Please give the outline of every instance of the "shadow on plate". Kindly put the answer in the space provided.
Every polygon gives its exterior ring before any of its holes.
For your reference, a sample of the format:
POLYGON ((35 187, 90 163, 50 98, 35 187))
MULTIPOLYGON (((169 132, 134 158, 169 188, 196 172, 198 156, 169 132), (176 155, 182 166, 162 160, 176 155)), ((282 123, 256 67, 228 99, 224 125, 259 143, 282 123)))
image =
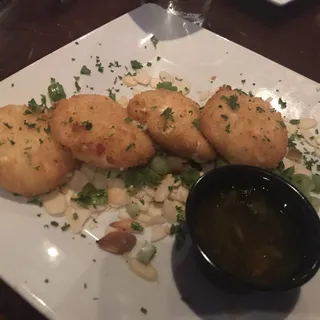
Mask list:
POLYGON ((159 6, 152 3, 148 3, 142 7, 129 13, 130 16, 137 25, 145 32, 150 34, 155 34, 159 41, 171 40, 186 37, 192 34, 201 30, 201 28, 191 23, 188 23, 180 18, 173 14, 169 14, 163 9, 159 6))
POLYGON ((194 255, 194 251, 189 238, 186 243, 179 251, 173 247, 171 261, 174 280, 182 299, 188 305, 190 309, 202 319, 208 320, 219 319, 230 319, 230 316, 242 316, 246 319, 273 320, 281 320, 285 319, 294 307, 300 295, 300 290, 296 290, 283 293, 265 293, 243 294, 233 294, 220 291, 213 286, 200 272, 195 262, 194 255))

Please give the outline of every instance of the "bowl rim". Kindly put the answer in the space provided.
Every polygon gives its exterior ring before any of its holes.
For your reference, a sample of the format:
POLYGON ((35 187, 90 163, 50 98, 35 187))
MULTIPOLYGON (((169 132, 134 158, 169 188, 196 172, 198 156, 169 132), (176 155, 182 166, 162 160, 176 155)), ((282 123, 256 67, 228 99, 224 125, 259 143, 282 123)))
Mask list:
POLYGON ((190 220, 191 211, 192 211, 190 207, 194 206, 195 198, 194 194, 196 193, 198 185, 208 178, 209 176, 217 174, 217 171, 228 171, 231 169, 245 170, 249 172, 254 172, 259 174, 262 176, 268 176, 284 186, 288 186, 299 198, 309 215, 311 220, 313 220, 317 224, 317 228, 319 232, 319 245, 320 243, 320 219, 318 214, 306 196, 290 182, 286 180, 279 175, 267 169, 247 165, 235 164, 234 165, 230 164, 222 167, 212 169, 201 176, 193 185, 189 192, 186 204, 186 223, 192 243, 195 244, 197 249, 202 257, 210 267, 214 268, 219 271, 220 274, 237 285, 249 290, 272 292, 286 291, 301 287, 303 285, 313 278, 314 275, 316 274, 320 267, 320 246, 319 249, 319 254, 316 263, 312 266, 307 274, 307 276, 300 280, 295 282, 293 281, 287 285, 273 285, 267 286, 257 285, 238 278, 220 267, 211 259, 206 255, 205 250, 203 250, 197 240, 197 238, 194 233, 194 228, 191 224, 190 220))

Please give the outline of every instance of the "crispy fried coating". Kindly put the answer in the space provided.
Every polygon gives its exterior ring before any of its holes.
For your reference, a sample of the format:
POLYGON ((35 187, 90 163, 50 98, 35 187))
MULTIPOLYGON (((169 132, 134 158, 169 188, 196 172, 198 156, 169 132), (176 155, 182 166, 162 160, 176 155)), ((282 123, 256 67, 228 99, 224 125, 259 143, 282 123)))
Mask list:
POLYGON ((107 97, 100 95, 83 94, 70 97, 72 98, 60 100, 55 106, 55 108, 50 117, 50 122, 52 134, 56 140, 66 147, 70 148, 75 157, 80 160, 94 165, 101 168, 126 168, 144 164, 156 153, 152 141, 149 137, 132 119, 128 118, 126 111, 118 103, 107 97))
POLYGON ((28 107, 19 105, 8 105, 0 109, 0 187, 14 193, 29 197, 47 192, 55 188, 64 181, 66 175, 75 168, 76 163, 70 151, 54 140, 52 138, 47 120, 44 114, 40 113, 24 114, 28 107))
POLYGON ((237 164, 243 164, 267 168, 275 168, 285 155, 288 141, 286 128, 280 113, 272 109, 269 103, 260 98, 250 96, 240 90, 233 90, 228 86, 224 86, 219 89, 208 101, 200 116, 200 127, 201 131, 208 140, 222 156, 232 163, 237 164))
POLYGON ((151 136, 160 146, 173 153, 182 157, 194 159, 200 161, 211 161, 215 156, 215 152, 208 142, 203 136, 199 130, 199 109, 197 104, 193 101, 185 96, 181 93, 163 89, 146 91, 134 96, 129 102, 127 109, 129 116, 143 124, 146 124, 148 131, 151 136))

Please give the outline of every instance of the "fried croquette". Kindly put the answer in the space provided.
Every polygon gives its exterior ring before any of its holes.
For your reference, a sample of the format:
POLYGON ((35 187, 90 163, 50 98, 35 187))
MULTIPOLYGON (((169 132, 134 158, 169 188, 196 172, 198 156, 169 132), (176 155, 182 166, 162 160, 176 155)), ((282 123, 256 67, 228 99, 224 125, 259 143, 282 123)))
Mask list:
POLYGON ((56 103, 55 108, 50 117, 50 122, 52 133, 55 139, 65 146, 71 149, 74 156, 80 160, 94 165, 101 168, 126 168, 144 164, 156 153, 152 141, 149 137, 137 123, 127 116, 126 110, 110 98, 100 95, 83 94, 74 96, 68 99, 63 99, 56 103))
POLYGON ((267 168, 275 168, 285 155, 288 141, 286 127, 283 121, 280 113, 271 108, 269 103, 260 98, 254 97, 245 93, 240 90, 233 90, 228 86, 224 86, 219 89, 208 101, 200 116, 200 127, 201 131, 208 140, 222 156, 232 163, 237 164, 243 164, 267 168))
POLYGON ((151 136, 160 146, 173 153, 182 157, 195 159, 202 162, 212 160, 215 156, 215 152, 206 139, 204 138, 199 130, 199 109, 196 103, 179 92, 176 92, 164 89, 157 89, 159 90, 146 91, 134 96, 129 102, 127 109, 129 116, 147 126, 148 131, 151 136))
POLYGON ((0 109, 0 187, 14 193, 17 193, 27 197, 30 197, 47 192, 55 188, 64 181, 66 175, 75 168, 76 163, 70 151, 51 138, 50 128, 44 114, 40 113, 31 113, 29 109, 25 106, 15 105, 8 105, 0 109))

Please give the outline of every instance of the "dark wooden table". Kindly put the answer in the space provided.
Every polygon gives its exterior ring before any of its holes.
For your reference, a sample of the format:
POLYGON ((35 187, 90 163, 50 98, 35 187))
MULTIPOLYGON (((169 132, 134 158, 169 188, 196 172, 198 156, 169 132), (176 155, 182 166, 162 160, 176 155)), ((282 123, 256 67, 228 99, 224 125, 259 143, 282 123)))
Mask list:
MULTIPOLYGON (((320 83, 320 2, 316 0, 297 0, 290 5, 281 8, 270 4, 263 0, 214 0, 205 27, 229 39, 263 55, 320 83)), ((139 6, 142 0, 77 0, 0 0, 0 81, 19 70, 69 42, 139 6)), ((35 319, 44 319, 30 307, 1 281, 0 284, 0 319, 35 319)))

